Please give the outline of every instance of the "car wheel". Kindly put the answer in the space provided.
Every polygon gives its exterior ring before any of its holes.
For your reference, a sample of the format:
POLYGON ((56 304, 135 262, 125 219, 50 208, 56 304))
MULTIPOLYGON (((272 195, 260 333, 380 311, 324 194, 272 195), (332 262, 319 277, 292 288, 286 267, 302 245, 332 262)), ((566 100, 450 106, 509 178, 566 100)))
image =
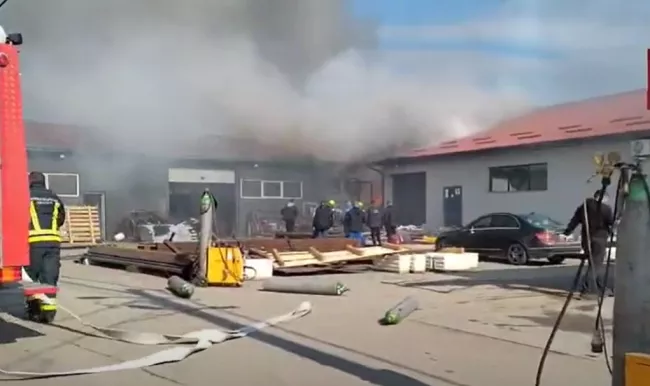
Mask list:
POLYGON ((507 248, 506 255, 507 259, 510 264, 515 265, 526 265, 528 262, 528 252, 526 248, 522 244, 518 243, 514 243, 507 248))
POLYGON ((547 258, 550 264, 557 265, 561 264, 564 262, 565 258, 564 256, 552 256, 547 258))

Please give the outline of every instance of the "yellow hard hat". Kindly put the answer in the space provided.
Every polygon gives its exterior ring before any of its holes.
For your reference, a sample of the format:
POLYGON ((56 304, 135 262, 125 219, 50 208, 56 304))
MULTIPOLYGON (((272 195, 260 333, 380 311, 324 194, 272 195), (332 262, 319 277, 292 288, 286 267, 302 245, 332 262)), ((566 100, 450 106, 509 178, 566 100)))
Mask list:
POLYGON ((335 201, 333 200, 329 200, 328 203, 330 206, 334 206, 335 205, 335 201))
POLYGON ((358 207, 363 207, 363 202, 360 201, 357 203, 358 207))

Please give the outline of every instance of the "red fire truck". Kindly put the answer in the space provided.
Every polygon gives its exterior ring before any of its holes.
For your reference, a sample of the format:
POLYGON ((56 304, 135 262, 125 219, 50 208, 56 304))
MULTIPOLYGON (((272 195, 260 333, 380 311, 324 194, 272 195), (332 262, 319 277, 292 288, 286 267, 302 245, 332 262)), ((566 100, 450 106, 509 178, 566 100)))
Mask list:
POLYGON ((56 304, 52 298, 58 292, 55 287, 42 285, 23 279, 23 267, 29 265, 28 225, 30 220, 29 213, 29 190, 27 180, 28 169, 27 160, 27 150, 22 109, 22 100, 20 83, 19 56, 17 48, 22 42, 22 36, 18 34, 7 34, 0 26, 0 298, 18 290, 20 295, 24 296, 27 316, 31 319, 42 322, 51 322, 56 312, 56 304))

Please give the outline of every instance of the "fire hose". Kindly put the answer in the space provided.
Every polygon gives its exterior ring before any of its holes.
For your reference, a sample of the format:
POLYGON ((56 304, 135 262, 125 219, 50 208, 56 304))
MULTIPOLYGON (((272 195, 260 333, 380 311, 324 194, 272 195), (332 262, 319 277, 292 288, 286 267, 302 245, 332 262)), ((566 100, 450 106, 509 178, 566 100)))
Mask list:
MULTIPOLYGON (((161 364, 179 362, 195 353, 205 350, 214 345, 245 336, 268 327, 302 318, 311 312, 312 308, 310 302, 303 302, 295 309, 287 313, 270 318, 260 322, 250 324, 237 330, 206 329, 190 332, 183 335, 173 335, 148 332, 140 332, 114 328, 100 327, 87 322, 70 310, 58 304, 56 308, 66 313, 81 324, 95 331, 98 338, 113 340, 138 345, 178 345, 173 347, 137 359, 129 360, 116 364, 78 369, 47 372, 13 371, 0 369, 0 375, 22 380, 59 377, 101 373, 150 367, 161 364)), ((38 299, 48 304, 55 304, 55 300, 43 295, 38 299)), ((23 272, 24 281, 33 281, 23 272)))

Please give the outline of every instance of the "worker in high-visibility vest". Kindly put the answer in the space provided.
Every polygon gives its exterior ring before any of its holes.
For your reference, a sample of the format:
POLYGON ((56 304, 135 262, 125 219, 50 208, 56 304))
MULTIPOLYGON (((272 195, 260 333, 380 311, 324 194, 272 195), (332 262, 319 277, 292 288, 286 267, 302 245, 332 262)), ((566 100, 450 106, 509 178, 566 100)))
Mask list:
POLYGON ((29 230, 30 264, 27 270, 28 275, 36 282, 55 286, 58 284, 61 260, 60 248, 62 239, 59 231, 65 220, 65 208, 63 203, 55 193, 46 187, 46 182, 44 174, 39 172, 31 172, 29 176, 30 198, 30 221, 29 230))

